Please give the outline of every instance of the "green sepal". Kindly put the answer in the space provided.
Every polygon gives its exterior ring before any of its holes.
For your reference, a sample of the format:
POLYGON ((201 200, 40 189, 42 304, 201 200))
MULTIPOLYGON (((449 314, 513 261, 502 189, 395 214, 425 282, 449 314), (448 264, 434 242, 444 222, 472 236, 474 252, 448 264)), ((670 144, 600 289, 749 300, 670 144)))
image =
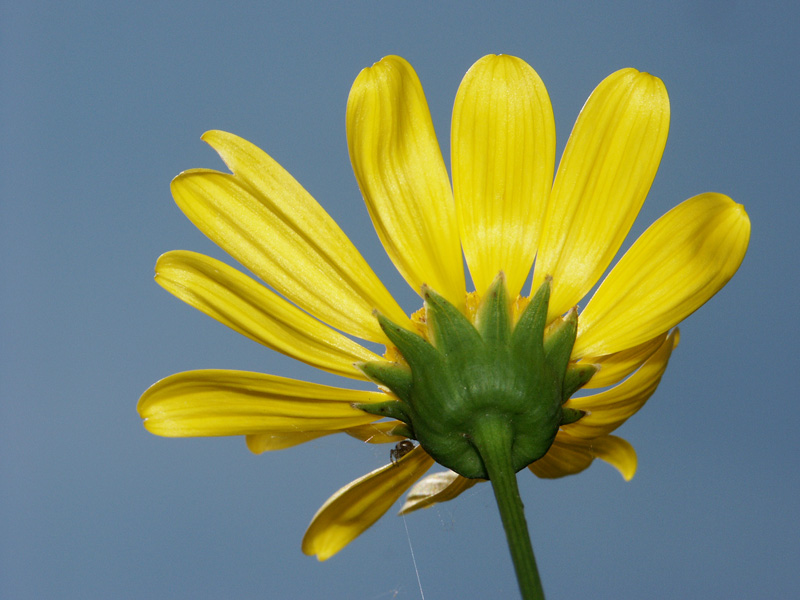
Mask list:
POLYGON ((379 324, 390 340, 398 349, 408 364, 412 372, 420 365, 425 365, 433 361, 437 360, 437 353, 435 348, 425 339, 413 332, 396 324, 381 314, 377 313, 379 324))
POLYGON ((435 349, 446 358, 448 362, 460 362, 473 353, 475 348, 481 344, 481 336, 470 321, 453 305, 426 285, 422 289, 427 311, 427 321, 431 342, 435 349))
POLYGON ((407 406, 403 401, 391 400, 383 402, 367 404, 361 403, 353 403, 353 407, 367 413, 382 417, 393 418, 410 425, 410 420, 407 406))
POLYGON ((402 400, 408 402, 410 397, 413 378, 410 368, 394 363, 389 363, 381 361, 374 361, 372 362, 362 362, 355 365, 358 368, 369 378, 379 384, 384 386, 389 389, 402 400))
POLYGON ((488 347, 495 349, 506 348, 511 334, 510 303, 506 289, 504 274, 501 272, 484 295, 476 315, 475 327, 488 347))
POLYGON ((584 416, 586 412, 578 409, 566 408, 562 408, 562 414, 561 425, 564 425, 576 422, 584 416))
POLYGON ((561 321, 553 326, 544 342, 544 350, 547 360, 555 371, 563 377, 566 373, 573 347, 575 342, 577 331, 577 310, 573 307, 561 321))
POLYGON ((521 315, 512 334, 510 343, 512 355, 525 356, 530 363, 538 363, 543 361, 544 353, 543 341, 550 293, 550 280, 548 277, 530 300, 528 305, 521 315))
POLYGON ((564 379, 562 391, 562 402, 566 402, 572 395, 586 384, 598 370, 597 365, 587 364, 570 364, 567 369, 564 379))

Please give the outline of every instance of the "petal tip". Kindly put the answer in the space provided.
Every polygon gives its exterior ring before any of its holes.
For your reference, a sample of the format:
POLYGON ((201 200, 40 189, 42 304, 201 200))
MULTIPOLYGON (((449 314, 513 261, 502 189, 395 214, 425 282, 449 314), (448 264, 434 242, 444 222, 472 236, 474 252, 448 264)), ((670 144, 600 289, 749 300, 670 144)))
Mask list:
POLYGON ((208 130, 201 135, 201 140, 209 145, 215 149, 222 139, 227 138, 237 138, 233 134, 225 132, 221 130, 208 130))
POLYGON ((375 62, 371 66, 363 68, 360 74, 365 74, 371 71, 389 68, 410 68, 410 63, 402 57, 397 55, 387 55, 375 62))
POLYGON ((748 214, 743 204, 731 200, 733 205, 732 210, 741 223, 749 229, 750 227, 750 219, 748 214))

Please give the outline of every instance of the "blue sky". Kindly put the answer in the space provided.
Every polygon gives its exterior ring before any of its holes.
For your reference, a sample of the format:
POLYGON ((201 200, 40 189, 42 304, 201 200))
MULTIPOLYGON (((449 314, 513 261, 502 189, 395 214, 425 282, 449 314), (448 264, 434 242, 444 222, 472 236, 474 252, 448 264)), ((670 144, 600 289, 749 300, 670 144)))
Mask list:
POLYGON ((321 3, 136 3, 3 1, 0 39, 2 142, 0 146, 0 275, 0 596, 7 598, 421 598, 447 598, 514 597, 516 587, 490 486, 477 486, 451 503, 402 518, 390 515, 325 564, 300 553, 301 536, 316 509, 336 488, 388 461, 388 449, 334 436, 275 454, 251 456, 241 439, 160 439, 145 432, 135 410, 137 398, 152 382, 177 371, 213 367, 261 371, 327 383, 340 383, 239 336, 173 298, 151 281, 156 257, 169 249, 189 249, 224 258, 224 254, 195 229, 171 201, 168 181, 185 168, 223 166, 199 137, 207 129, 229 130, 260 145, 290 171, 336 219, 409 313, 420 305, 387 259, 370 224, 350 167, 344 133, 344 110, 349 87, 360 69, 388 54, 401 54, 413 64, 423 82, 445 157, 449 155, 449 118, 458 82, 472 63, 487 53, 511 53, 528 61, 546 82, 554 107, 560 152, 582 103, 598 81, 627 65, 659 75, 669 89, 672 112, 670 136, 657 178, 626 245, 653 220, 684 199, 704 191, 724 192, 745 205, 754 224, 749 252, 738 274, 720 294, 682 325, 681 343, 657 392, 645 408, 618 431, 639 451, 639 472, 629 484, 599 461, 582 475, 555 481, 519 476, 547 598, 676 598, 787 597, 798 588, 798 417, 792 357, 798 335, 796 274, 800 269, 797 204, 799 9, 789 2, 512 2, 349 2, 345 8, 321 3))

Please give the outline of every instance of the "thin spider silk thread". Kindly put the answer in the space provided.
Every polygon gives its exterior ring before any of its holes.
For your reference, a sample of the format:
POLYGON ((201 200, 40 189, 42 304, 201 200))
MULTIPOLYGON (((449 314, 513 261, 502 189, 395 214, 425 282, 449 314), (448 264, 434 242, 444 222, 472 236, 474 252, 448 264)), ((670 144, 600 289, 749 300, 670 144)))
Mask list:
POLYGON ((403 514, 402 516, 407 537, 412 560, 416 575, 420 592, 421 599, 424 600, 424 594, 421 582, 419 571, 416 562, 412 544, 409 532, 405 515, 403 514))

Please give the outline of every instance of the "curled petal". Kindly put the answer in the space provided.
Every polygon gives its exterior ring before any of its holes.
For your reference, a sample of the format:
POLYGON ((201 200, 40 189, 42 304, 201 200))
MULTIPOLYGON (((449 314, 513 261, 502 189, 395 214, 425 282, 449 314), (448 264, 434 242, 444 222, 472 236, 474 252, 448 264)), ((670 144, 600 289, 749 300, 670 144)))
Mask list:
POLYGON ((414 485, 409 492, 399 514, 404 515, 420 509, 431 507, 435 504, 451 500, 476 484, 485 480, 477 479, 468 479, 452 471, 446 471, 429 475, 414 485))
POLYGON ((315 514, 303 539, 302 550, 306 555, 316 555, 320 561, 330 558, 367 529, 379 519, 409 487, 429 469, 434 460, 418 445, 414 450, 395 463, 391 463, 352 482, 335 493, 315 514))
POLYGON ((536 252, 542 220, 552 184, 555 158, 555 127, 551 103, 545 87, 537 73, 521 59, 506 55, 488 55, 476 62, 466 74, 459 88, 453 111, 451 148, 454 192, 464 253, 478 294, 482 296, 500 271, 505 272, 509 295, 513 298, 518 295, 529 272, 536 252))
POLYGON ((323 370, 349 377, 363 379, 363 374, 352 365, 356 362, 381 360, 380 357, 300 310, 239 271, 213 258, 187 251, 173 251, 160 256, 156 266, 156 282, 177 297, 238 332, 274 350, 323 370))
POLYGON ((540 478, 557 478, 578 473, 588 468, 595 458, 599 458, 615 467, 622 475, 627 482, 635 475, 637 463, 637 457, 632 445, 625 440, 616 436, 602 436, 591 439, 584 439, 572 437, 560 431, 546 456, 529 465, 529 469, 540 478))
POLYGON ((463 307, 465 290, 463 267, 451 187, 420 81, 409 63, 397 56, 389 56, 359 74, 351 89, 347 107, 347 133, 351 162, 375 228, 390 258, 411 287, 419 293, 423 284, 427 284, 456 305, 463 307))
POLYGON ((625 238, 647 195, 660 162, 667 137, 669 122, 669 101, 665 86, 657 77, 631 69, 623 69, 610 75, 594 90, 580 113, 563 154, 554 183, 544 222, 533 282, 533 290, 537 290, 548 274, 553 279, 548 318, 561 314, 576 304, 593 286, 610 263, 625 238))
POLYGON ((577 340, 573 350, 573 357, 608 354, 636 346, 672 328, 701 306, 726 284, 741 264, 747 248, 750 234, 750 221, 743 207, 722 194, 706 193, 687 200, 664 215, 642 234, 608 275, 580 316, 577 340))
POLYGON ((202 138, 215 148, 233 171, 233 175, 202 169, 186 171, 175 178, 171 186, 174 199, 180 208, 197 227, 245 266, 295 304, 325 322, 347 333, 373 341, 384 342, 385 338, 372 314, 376 309, 401 325, 409 320, 340 228, 309 194, 279 165, 261 150, 240 138, 220 131, 210 131, 202 138))
POLYGON ((626 350, 607 355, 596 357, 583 357, 577 364, 591 364, 599 367, 599 371, 581 389, 590 389, 610 386, 620 381, 637 369, 661 346, 667 335, 667 331, 650 340, 626 350))
POLYGON ((631 444, 622 438, 611 435, 598 437, 592 441, 592 451, 596 458, 600 458, 617 469, 626 481, 630 481, 636 472, 638 461, 635 450, 631 444))
POLYGON ((588 439, 600 437, 613 431, 640 409, 655 391, 666 369, 672 351, 678 342, 677 329, 666 338, 659 349, 634 373, 627 379, 615 387, 594 395, 571 398, 563 405, 567 408, 581 410, 587 413, 578 421, 562 426, 563 431, 573 437, 588 439))
POLYGON ((386 397, 384 393, 349 390, 258 373, 221 370, 200 370, 175 374, 156 383, 147 390, 139 400, 138 410, 146 429, 152 433, 168 437, 217 436, 263 434, 287 434, 305 432, 338 431, 371 422, 377 418, 353 407, 352 403, 366 403, 382 401, 386 397))

